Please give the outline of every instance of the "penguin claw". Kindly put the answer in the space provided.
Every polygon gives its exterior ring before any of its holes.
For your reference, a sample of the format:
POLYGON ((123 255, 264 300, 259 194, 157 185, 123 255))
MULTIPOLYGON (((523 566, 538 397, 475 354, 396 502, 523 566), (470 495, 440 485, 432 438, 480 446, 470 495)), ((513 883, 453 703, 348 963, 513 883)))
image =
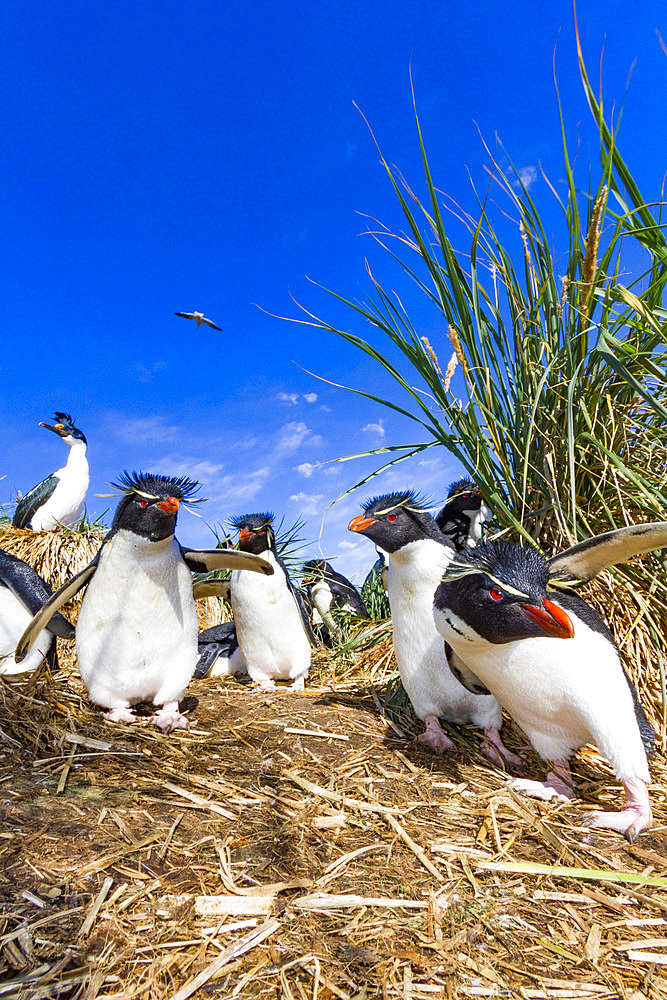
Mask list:
POLYGON ((123 707, 118 707, 116 708, 111 708, 104 712, 104 718, 108 721, 114 723, 120 723, 129 724, 137 722, 137 718, 134 712, 131 708, 123 707))
POLYGON ((586 817, 582 825, 586 828, 597 828, 610 829, 622 834, 629 843, 634 843, 642 832, 650 827, 652 822, 652 814, 650 809, 647 811, 642 809, 632 808, 616 812, 595 812, 586 817))
POLYGON ((305 689, 305 680, 303 676, 301 676, 294 679, 293 683, 289 685, 288 690, 294 692, 299 693, 303 693, 305 689))
POLYGON ((525 765, 521 757, 508 750, 504 745, 497 729, 492 728, 485 731, 484 735, 484 739, 481 746, 481 753, 495 765, 504 770, 506 766, 523 769, 525 765))
POLYGON ((526 795, 546 801, 552 801, 566 803, 570 801, 574 796, 570 789, 570 795, 564 790, 567 786, 557 787, 552 783, 528 779, 516 778, 507 783, 515 790, 526 795))
POLYGON ((189 729, 189 720, 178 711, 178 702, 164 704, 151 718, 150 721, 157 725, 165 734, 173 731, 178 728, 185 729, 189 729))
POLYGON ((424 720, 426 724, 426 731, 416 737, 416 742, 428 745, 435 753, 441 754, 445 751, 454 749, 454 744, 445 733, 442 729, 437 715, 427 715, 424 720))

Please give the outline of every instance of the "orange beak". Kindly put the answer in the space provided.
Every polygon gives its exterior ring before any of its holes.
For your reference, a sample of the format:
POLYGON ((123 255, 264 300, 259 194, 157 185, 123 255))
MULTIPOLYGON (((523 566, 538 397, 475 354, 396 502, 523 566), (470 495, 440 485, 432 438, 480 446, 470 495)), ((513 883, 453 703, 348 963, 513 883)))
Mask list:
POLYGON ((172 496, 163 501, 158 502, 157 506, 169 514, 173 514, 178 511, 180 504, 180 500, 172 496))
POLYGON ((543 609, 527 604, 521 606, 526 612, 540 627, 548 635, 560 638, 574 638, 574 628, 571 620, 565 611, 552 601, 545 599, 543 609))
POLYGON ((245 541, 252 537, 253 532, 247 529, 244 528, 240 529, 239 541, 245 541))
POLYGON ((370 517, 365 517, 365 515, 358 515, 349 522, 348 530, 358 532, 362 532, 371 525, 377 523, 377 519, 370 517))

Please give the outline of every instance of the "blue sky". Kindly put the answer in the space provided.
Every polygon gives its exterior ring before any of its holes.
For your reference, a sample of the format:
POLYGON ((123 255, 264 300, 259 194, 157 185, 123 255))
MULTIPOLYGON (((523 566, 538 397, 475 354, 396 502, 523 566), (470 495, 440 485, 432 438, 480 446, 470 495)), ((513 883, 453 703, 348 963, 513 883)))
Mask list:
MULTIPOLYGON (((204 521, 183 513, 178 534, 187 544, 210 544, 208 522, 270 508, 289 522, 303 515, 315 556, 325 507, 371 469, 373 461, 319 464, 372 447, 420 439, 407 420, 305 373, 298 365, 331 380, 398 397, 376 369, 342 339, 274 317, 299 314, 293 298, 333 322, 370 336, 344 308, 307 279, 354 299, 369 292, 365 257, 383 283, 395 289, 435 348, 445 353, 444 330, 365 230, 365 214, 400 229, 400 212, 357 104, 367 117, 388 160, 421 191, 422 178, 411 105, 409 68, 437 186, 473 210, 469 176, 481 183, 486 156, 480 135, 493 145, 495 132, 526 178, 559 243, 558 215, 539 166, 557 183, 563 172, 552 66, 553 47, 568 136, 585 183, 587 163, 596 160, 597 145, 578 75, 571 3, 422 2, 304 3, 138 2, 73 0, 55 5, 26 0, 3 7, 0 40, 3 71, 0 167, 4 349, 0 356, 5 434, 0 474, 0 503, 25 491, 61 464, 64 448, 55 436, 37 426, 57 409, 71 411, 88 438, 91 473, 88 513, 98 515, 114 502, 96 497, 123 468, 192 475, 212 501, 200 510, 204 521), (173 312, 202 310, 224 329, 221 334, 174 317, 173 312)), ((593 80, 604 45, 603 84, 606 105, 622 103, 629 71, 634 64, 619 144, 647 197, 658 197, 667 160, 663 124, 667 100, 667 60, 655 31, 667 38, 665 3, 589 0, 577 8, 582 41, 593 80)), ((461 469, 443 449, 431 449, 424 457, 400 465, 326 513, 321 546, 341 570, 361 579, 375 556, 369 543, 346 532, 346 524, 369 494, 414 485, 438 501, 461 469)))

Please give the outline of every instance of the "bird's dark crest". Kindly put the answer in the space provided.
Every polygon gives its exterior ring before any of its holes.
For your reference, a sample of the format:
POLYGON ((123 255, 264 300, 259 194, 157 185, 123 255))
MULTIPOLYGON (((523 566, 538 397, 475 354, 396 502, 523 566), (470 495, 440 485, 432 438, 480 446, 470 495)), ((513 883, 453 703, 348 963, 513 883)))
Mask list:
POLYGON ((483 574, 507 589, 513 590, 522 595, 527 595, 536 588, 546 590, 549 577, 549 569, 545 557, 535 548, 500 539, 492 542, 481 544, 456 555, 449 564, 442 578, 442 582, 451 582, 469 575, 483 574))
POLYGON ((383 514, 399 507, 419 513, 427 512, 427 502, 417 491, 407 490, 377 496, 364 502, 362 506, 364 513, 371 516, 383 514))
POLYGON ((129 473, 126 469, 116 482, 111 483, 112 488, 119 490, 121 495, 126 495, 134 493, 147 499, 166 499, 173 496, 185 505, 192 505, 206 502, 205 498, 198 498, 193 495, 201 489, 199 483, 186 477, 171 477, 141 472, 129 473))
POLYGON ((52 419, 57 423, 60 423, 71 430, 75 428, 75 423, 74 419, 70 414, 63 412, 55 411, 52 419))
POLYGON ((245 528, 252 531, 267 526, 273 526, 274 514, 271 512, 260 512, 251 514, 241 515, 234 518, 230 519, 229 523, 234 527, 238 529, 245 528))
POLYGON ((476 496, 480 495, 481 491, 478 485, 474 480, 467 478, 463 478, 452 483, 449 487, 447 495, 447 500, 453 500, 459 496, 472 494, 476 496))

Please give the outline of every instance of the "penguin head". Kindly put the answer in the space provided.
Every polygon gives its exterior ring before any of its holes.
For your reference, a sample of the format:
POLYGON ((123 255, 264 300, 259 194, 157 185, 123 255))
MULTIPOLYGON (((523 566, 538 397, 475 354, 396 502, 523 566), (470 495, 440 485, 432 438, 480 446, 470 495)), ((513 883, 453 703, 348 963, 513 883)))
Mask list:
POLYGON ((479 487, 473 480, 464 478, 450 485, 447 496, 447 501, 442 513, 446 511, 450 511, 458 513, 464 513, 478 511, 483 503, 483 496, 479 487))
POLYGON ((437 628, 446 639, 453 640, 458 636, 471 641, 483 640, 492 644, 500 644, 533 637, 574 638, 574 627, 567 613, 550 598, 548 562, 537 550, 503 540, 486 543, 457 555, 449 564, 435 593, 434 614, 437 628))
POLYGON ((238 545, 241 550, 258 555, 269 550, 275 552, 275 537, 273 527, 274 514, 270 513, 258 513, 239 516, 231 521, 232 525, 240 531, 238 545))
POLYGON ((302 569, 303 575, 302 585, 305 586, 311 585, 321 580, 331 578, 334 571, 328 562, 322 559, 314 559, 305 562, 302 569))
POLYGON ((74 419, 67 413, 56 411, 53 418, 55 424, 49 424, 41 421, 39 425, 51 430, 57 434, 71 447, 75 441, 80 441, 87 445, 86 438, 82 431, 74 425, 74 419))
POLYGON ((435 518, 437 525, 445 536, 450 539, 458 551, 475 546, 481 539, 483 523, 491 519, 491 514, 484 500, 479 486, 472 479, 462 479, 452 484, 449 488, 447 502, 435 518))
POLYGON ((204 501, 193 496, 200 488, 198 483, 185 477, 170 477, 145 473, 129 473, 125 471, 116 483, 110 485, 121 491, 122 495, 113 520, 111 533, 123 529, 155 542, 174 536, 178 511, 181 503, 190 505, 204 501))
POLYGON ((443 544, 443 537, 434 520, 428 513, 423 502, 413 490, 377 496, 363 504, 364 514, 352 519, 348 526, 349 530, 364 534, 386 553, 394 553, 411 542, 431 538, 443 544))

